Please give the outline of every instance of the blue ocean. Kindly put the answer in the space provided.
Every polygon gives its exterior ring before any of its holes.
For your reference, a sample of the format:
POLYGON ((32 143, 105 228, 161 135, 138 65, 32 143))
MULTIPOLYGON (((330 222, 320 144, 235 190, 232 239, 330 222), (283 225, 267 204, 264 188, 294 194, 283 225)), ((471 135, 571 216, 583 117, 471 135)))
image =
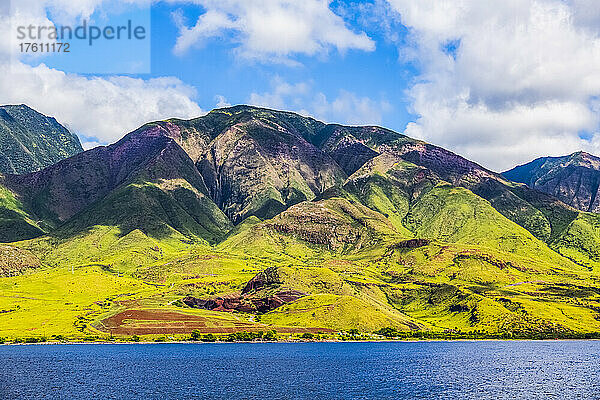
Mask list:
POLYGON ((30 345, 26 346, 0 346, 0 399, 10 399, 579 399, 600 399, 600 341, 508 341, 440 342, 332 343, 132 344, 30 345))

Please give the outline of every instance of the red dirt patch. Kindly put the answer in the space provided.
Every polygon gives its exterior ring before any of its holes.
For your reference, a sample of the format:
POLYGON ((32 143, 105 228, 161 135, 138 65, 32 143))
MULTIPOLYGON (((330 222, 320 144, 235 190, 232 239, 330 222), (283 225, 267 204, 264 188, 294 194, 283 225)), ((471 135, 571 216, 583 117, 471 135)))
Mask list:
POLYGON ((130 309, 114 315, 101 321, 101 325, 97 328, 104 332, 119 335, 171 334, 188 334, 197 329, 202 333, 225 334, 246 331, 265 331, 273 329, 280 333, 302 333, 309 332, 313 333, 322 332, 332 333, 334 330, 323 328, 280 327, 240 321, 223 320, 173 311, 140 309, 130 309), (218 326, 220 321, 225 326, 218 326))

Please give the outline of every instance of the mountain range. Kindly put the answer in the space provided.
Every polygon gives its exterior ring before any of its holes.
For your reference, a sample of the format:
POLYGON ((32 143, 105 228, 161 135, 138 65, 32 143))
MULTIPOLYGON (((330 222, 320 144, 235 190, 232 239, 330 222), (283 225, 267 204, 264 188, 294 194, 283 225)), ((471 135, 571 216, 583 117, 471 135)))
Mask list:
MULTIPOLYGON (((388 327, 409 331, 458 331, 539 335, 568 335, 600 331, 600 215, 596 213, 598 159, 581 152, 561 160, 543 158, 500 175, 443 148, 380 127, 327 124, 298 114, 247 106, 218 109, 193 120, 173 119, 146 124, 114 144, 76 153, 39 171, 32 165, 27 174, 0 177, 0 241, 9 243, 0 249, 14 265, 3 265, 0 289, 7 294, 0 302, 2 333, 15 336, 44 327, 47 333, 79 335, 88 334, 186 334, 193 329, 217 333, 274 328, 280 332, 355 330, 372 331, 388 327)), ((42 119, 31 120, 27 132, 44 132, 42 119)))

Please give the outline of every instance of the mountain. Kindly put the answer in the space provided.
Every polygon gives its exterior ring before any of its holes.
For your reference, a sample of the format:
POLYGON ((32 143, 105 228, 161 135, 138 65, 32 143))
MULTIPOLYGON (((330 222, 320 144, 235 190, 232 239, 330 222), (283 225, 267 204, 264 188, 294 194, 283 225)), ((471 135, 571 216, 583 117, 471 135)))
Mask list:
MULTIPOLYGON (((26 175, 6 175, 1 182, 7 192, 22 200, 19 217, 24 214, 28 219, 35 220, 42 231, 51 231, 60 226, 56 235, 76 234, 94 226, 115 226, 119 228, 123 236, 136 229, 141 229, 147 234, 159 237, 174 234, 193 239, 211 239, 224 234, 230 229, 230 222, 208 196, 208 191, 201 176, 191 159, 173 139, 166 135, 169 133, 156 125, 130 133, 114 145, 102 146, 76 155, 38 172, 26 175)), ((29 238, 25 236, 17 237, 15 232, 3 231, 0 240, 9 241, 29 238)))
POLYGON ((389 327, 407 333, 461 331, 479 335, 516 335, 520 337, 572 337, 600 332, 600 215, 579 211, 551 195, 513 181, 449 151, 381 127, 328 124, 293 113, 246 106, 218 109, 193 120, 173 119, 148 123, 113 144, 82 152, 37 172, 0 177, 0 237, 6 254, 18 254, 22 262, 0 266, 8 277, 0 278, 0 311, 0 334, 18 336, 43 326, 44 332, 73 335, 185 335, 196 329, 206 333, 229 333, 242 330, 265 331, 272 329, 290 334, 357 329, 366 333, 389 327))
POLYGON ((0 173, 7 174, 23 174, 36 171, 52 165, 61 160, 75 155, 83 150, 77 136, 71 133, 54 119, 43 115, 25 105, 9 105, 0 107, 0 173))
MULTIPOLYGON (((114 191, 131 191, 128 196, 143 204, 127 201, 120 206, 142 210, 149 204, 162 202, 144 200, 152 188, 159 188, 152 196, 167 192, 178 205, 170 204, 169 209, 180 210, 184 194, 189 201, 196 197, 205 204, 199 209, 208 207, 209 221, 217 221, 218 228, 209 227, 210 237, 198 226, 191 228, 189 223, 202 225, 206 213, 202 212, 195 218, 176 216, 175 230, 187 237, 195 236, 213 241, 226 232, 227 224, 237 224, 252 215, 262 219, 274 217, 294 204, 326 196, 330 191, 354 183, 353 179, 345 181, 366 163, 381 155, 387 163, 408 162, 426 169, 436 182, 443 180, 471 190, 489 200, 503 214, 529 230, 540 239, 548 241, 554 228, 562 222, 549 219, 544 213, 548 207, 537 204, 540 193, 531 194, 526 188, 515 188, 502 177, 445 150, 407 137, 382 128, 329 125, 296 114, 243 106, 213 111, 203 117, 188 121, 170 120, 148 124, 129 134, 115 144, 85 152, 36 173, 22 176, 7 176, 1 183, 23 203, 22 212, 45 231, 50 231, 89 207, 98 207, 109 199, 114 191), (522 199, 529 194, 534 200, 522 199)), ((88 217, 70 221, 65 229, 83 229, 96 225, 112 225, 116 214, 113 208, 106 212, 87 212, 88 217)), ((116 219, 125 227, 124 234, 140 226, 125 223, 128 219, 140 221, 124 209, 116 219)), ((392 204, 399 204, 407 196, 403 194, 393 199, 392 204)), ((20 237, 12 235, 1 239, 11 241, 20 237)), ((184 214, 193 208, 187 206, 182 208, 184 214)), ((397 182, 389 184, 399 190, 397 182)))
POLYGON ((600 158, 584 152, 577 152, 567 156, 539 158, 526 164, 518 166, 503 173, 506 178, 518 182, 524 183, 533 188, 551 195, 580 210, 590 212, 600 212, 600 158))

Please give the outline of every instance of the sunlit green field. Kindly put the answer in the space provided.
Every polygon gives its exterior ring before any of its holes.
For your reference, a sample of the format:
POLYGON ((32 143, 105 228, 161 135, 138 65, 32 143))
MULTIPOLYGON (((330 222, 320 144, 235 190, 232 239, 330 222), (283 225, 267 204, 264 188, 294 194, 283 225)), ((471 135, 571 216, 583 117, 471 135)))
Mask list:
MULTIPOLYGON (((202 246, 167 252, 147 265, 133 266, 111 264, 112 255, 79 265, 68 262, 32 269, 19 276, 0 278, 0 336, 6 338, 63 336, 74 339, 95 335, 105 339, 111 332, 102 329, 102 320, 125 310, 148 309, 201 314, 209 312, 213 326, 230 327, 232 320, 261 324, 257 329, 266 330, 272 327, 303 327, 338 331, 356 329, 362 332, 372 332, 385 327, 395 327, 401 330, 509 332, 594 332, 599 330, 600 284, 594 273, 565 264, 557 265, 518 255, 494 251, 488 248, 435 242, 417 249, 399 249, 390 243, 339 256, 318 257, 310 254, 310 245, 302 256, 271 260, 265 254, 249 255, 244 250, 227 252, 202 246), (308 296, 262 315, 195 310, 181 306, 180 299, 188 295, 206 299, 238 292, 257 273, 270 266, 278 266, 285 286, 305 292, 308 296)), ((126 256, 134 260, 137 249, 126 256)), ((244 324, 244 330, 253 326, 244 324)))
MULTIPOLYGON (((553 249, 520 226, 503 217, 485 201, 464 189, 440 184, 418 200, 397 226, 395 221, 350 200, 338 199, 301 203, 267 222, 252 217, 235 228, 218 244, 186 240, 177 234, 154 239, 136 229, 123 236, 116 227, 97 226, 71 238, 46 237, 12 244, 11 249, 23 252, 23 260, 30 260, 21 275, 0 277, 0 337, 13 338, 64 336, 71 339, 139 336, 185 338, 194 330, 225 334, 238 331, 331 332, 357 330, 366 334, 390 327, 402 332, 509 334, 552 337, 600 332, 600 275, 595 265, 572 261, 581 254, 572 243, 581 229, 594 230, 595 218, 581 217, 553 249), (266 268, 275 267, 281 280, 274 289, 299 290, 305 296, 266 313, 250 313, 200 310, 187 307, 181 300, 187 296, 204 299, 239 295, 248 281, 266 268), (412 238, 423 239, 415 246, 406 241, 412 238)), ((594 242, 578 244, 580 249, 594 249, 594 242)), ((379 192, 376 200, 382 208, 386 203, 379 192)))

